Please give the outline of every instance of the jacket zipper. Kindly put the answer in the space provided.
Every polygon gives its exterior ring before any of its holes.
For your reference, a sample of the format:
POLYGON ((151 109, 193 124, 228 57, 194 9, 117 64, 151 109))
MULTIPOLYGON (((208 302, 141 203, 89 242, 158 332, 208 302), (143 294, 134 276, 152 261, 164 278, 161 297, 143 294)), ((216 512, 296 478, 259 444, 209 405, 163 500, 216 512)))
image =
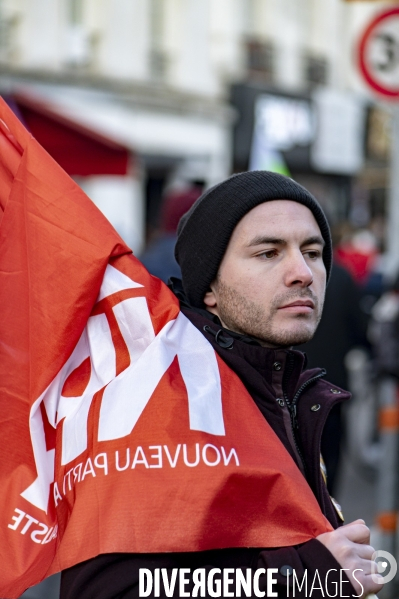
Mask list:
POLYGON ((298 454, 301 460, 303 468, 306 473, 306 465, 304 460, 303 455, 299 447, 296 436, 296 432, 298 428, 297 413, 297 404, 301 395, 306 388, 321 378, 326 375, 326 370, 322 369, 320 373, 307 381, 305 381, 298 390, 293 399, 292 402, 290 402, 286 393, 285 389, 283 389, 284 398, 290 414, 291 425, 293 440, 298 454))

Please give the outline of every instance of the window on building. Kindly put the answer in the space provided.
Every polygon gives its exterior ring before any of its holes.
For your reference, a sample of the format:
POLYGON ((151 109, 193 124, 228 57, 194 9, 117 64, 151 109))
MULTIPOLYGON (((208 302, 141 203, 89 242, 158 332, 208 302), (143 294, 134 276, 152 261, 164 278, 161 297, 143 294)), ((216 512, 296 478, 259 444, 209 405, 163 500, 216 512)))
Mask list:
POLYGON ((167 63, 167 59, 164 47, 165 6, 165 0, 150 0, 150 45, 149 64, 150 76, 156 80, 163 79, 166 73, 167 63))
POLYGON ((246 44, 247 72, 249 76, 261 77, 267 80, 272 80, 274 75, 275 51, 273 44, 270 42, 261 41, 254 39, 247 39, 246 44))
POLYGON ((69 23, 73 25, 82 24, 83 20, 83 0, 69 0, 68 15, 69 23))
POLYGON ((328 82, 328 61, 323 57, 316 56, 312 55, 306 55, 304 58, 304 77, 307 84, 312 85, 326 85, 328 82))
POLYGON ((73 68, 80 67, 88 67, 91 62, 92 46, 90 36, 84 22, 84 0, 67 0, 67 20, 66 43, 66 63, 73 68))
POLYGON ((5 63, 10 62, 13 58, 14 53, 15 55, 15 50, 16 28, 18 24, 18 18, 17 14, 9 13, 5 10, 3 0, 0 0, 0 62, 5 63))

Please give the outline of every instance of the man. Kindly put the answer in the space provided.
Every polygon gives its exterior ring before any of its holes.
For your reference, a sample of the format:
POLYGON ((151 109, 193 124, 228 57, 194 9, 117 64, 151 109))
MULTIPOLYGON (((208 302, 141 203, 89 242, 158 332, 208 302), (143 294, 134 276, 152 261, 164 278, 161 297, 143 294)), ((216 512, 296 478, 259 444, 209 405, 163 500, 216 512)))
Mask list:
MULTIPOLYGON (((339 596, 363 596, 381 589, 381 578, 372 577, 372 555, 374 551, 369 545, 369 531, 361 519, 342 527, 338 507, 329 497, 320 469, 319 447, 323 425, 331 408, 349 395, 342 390, 325 382, 323 370, 304 371, 304 355, 290 348, 311 339, 321 316, 326 284, 331 268, 332 255, 329 228, 322 210, 310 193, 290 179, 269 172, 251 172, 235 176, 207 191, 183 218, 179 225, 176 257, 182 271, 182 286, 174 280, 173 289, 180 300, 182 312, 213 346, 219 358, 237 375, 301 474, 298 484, 305 479, 325 516, 335 530, 314 535, 312 539, 300 544, 249 546, 232 544, 224 548, 205 551, 163 553, 116 553, 101 555, 64 571, 62 576, 61 599, 106 599, 139 596, 139 570, 162 568, 171 573, 173 568, 205 569, 206 573, 214 569, 276 568, 278 596, 287 596, 287 584, 292 585, 293 570, 300 580, 306 573, 313 585, 311 597, 325 597, 326 575, 330 584, 340 584, 339 596), (316 582, 319 575, 322 587, 316 582)), ((301 507, 293 498, 285 516, 295 524, 295 511, 301 507)), ((295 596, 307 597, 310 589, 297 590, 295 596)), ((225 525, 215 521, 221 535, 226 535, 225 525)), ((260 582, 260 589, 266 590, 266 574, 260 582)), ((270 521, 276 517, 271 504, 270 521)), ((264 503, 272 500, 265 494, 264 503)), ((276 496, 277 503, 286 499, 276 496)), ((274 464, 277 473, 281 464, 274 464)))

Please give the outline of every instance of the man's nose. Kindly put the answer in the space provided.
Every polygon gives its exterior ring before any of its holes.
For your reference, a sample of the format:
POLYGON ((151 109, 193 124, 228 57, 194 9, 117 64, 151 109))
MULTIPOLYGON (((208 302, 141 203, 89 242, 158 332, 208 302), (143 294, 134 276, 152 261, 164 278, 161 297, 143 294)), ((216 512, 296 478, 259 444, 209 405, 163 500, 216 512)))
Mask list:
POLYGON ((307 287, 311 285, 313 281, 313 273, 300 250, 294 252, 289 256, 287 256, 287 267, 285 277, 285 282, 286 286, 290 287, 292 286, 307 287))

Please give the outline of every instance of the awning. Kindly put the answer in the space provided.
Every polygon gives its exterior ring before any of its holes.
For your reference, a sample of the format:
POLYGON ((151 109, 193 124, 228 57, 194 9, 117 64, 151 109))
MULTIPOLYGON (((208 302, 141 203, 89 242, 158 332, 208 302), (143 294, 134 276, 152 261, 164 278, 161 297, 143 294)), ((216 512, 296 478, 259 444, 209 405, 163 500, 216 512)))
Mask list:
POLYGON ((58 113, 51 105, 23 94, 17 93, 6 99, 13 110, 36 139, 61 166, 70 176, 113 175, 127 175, 131 150, 99 133, 77 122, 58 113))

